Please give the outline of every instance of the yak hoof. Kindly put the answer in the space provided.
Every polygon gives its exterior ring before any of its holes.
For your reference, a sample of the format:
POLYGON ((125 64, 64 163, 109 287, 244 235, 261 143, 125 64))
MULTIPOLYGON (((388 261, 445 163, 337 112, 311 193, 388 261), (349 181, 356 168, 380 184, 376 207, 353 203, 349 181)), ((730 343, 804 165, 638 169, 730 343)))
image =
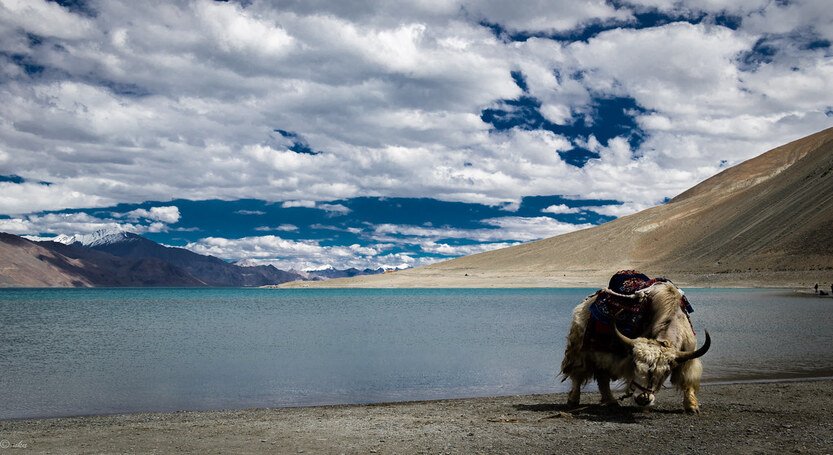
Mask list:
POLYGON ((603 406, 614 407, 619 407, 620 405, 618 401, 619 400, 613 399, 611 400, 602 400, 601 403, 603 406))
POLYGON ((686 408, 686 413, 694 415, 698 415, 700 414, 700 410, 699 407, 690 407, 686 408))
POLYGON ((570 408, 575 408, 579 406, 580 401, 577 399, 568 399, 567 403, 567 407, 570 408))

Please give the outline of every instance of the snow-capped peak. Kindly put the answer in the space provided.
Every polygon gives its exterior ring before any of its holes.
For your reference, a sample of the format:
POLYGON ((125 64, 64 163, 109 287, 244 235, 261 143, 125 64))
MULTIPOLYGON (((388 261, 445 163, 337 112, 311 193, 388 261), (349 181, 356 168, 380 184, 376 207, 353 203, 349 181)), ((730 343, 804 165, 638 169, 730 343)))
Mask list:
POLYGON ((71 235, 61 234, 54 238, 53 241, 69 245, 77 243, 90 247, 102 245, 114 244, 130 240, 135 235, 116 227, 117 228, 107 228, 98 230, 90 234, 81 234, 71 235))
POLYGON ((256 267, 262 265, 270 265, 267 263, 265 264, 261 261, 259 261, 255 259, 247 258, 249 259, 243 259, 233 262, 233 264, 243 267, 256 267))

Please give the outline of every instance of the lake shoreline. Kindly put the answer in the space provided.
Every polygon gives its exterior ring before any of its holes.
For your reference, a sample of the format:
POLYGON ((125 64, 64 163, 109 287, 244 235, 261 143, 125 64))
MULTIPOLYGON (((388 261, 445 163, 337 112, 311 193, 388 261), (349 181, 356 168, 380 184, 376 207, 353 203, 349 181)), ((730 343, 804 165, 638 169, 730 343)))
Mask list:
MULTIPOLYGON (((192 413, 243 412, 241 411, 258 410, 308 409, 324 408, 403 405, 414 404, 423 404, 446 401, 497 399, 513 397, 566 396, 566 392, 553 391, 551 392, 525 392, 489 395, 455 396, 432 398, 421 398, 397 400, 377 400, 350 402, 329 402, 302 404, 272 405, 245 407, 174 409, 165 409, 157 410, 151 409, 126 411, 102 412, 15 417, 0 418, 0 425, 5 422, 24 421, 40 421, 58 419, 78 419, 138 415, 192 413)), ((805 375, 786 373, 763 377, 755 376, 751 377, 743 376, 724 378, 704 378, 701 383, 702 387, 715 386, 740 386, 748 384, 787 384, 792 383, 833 381, 833 370, 821 370, 805 375)), ((583 387, 583 393, 595 394, 596 390, 596 382, 592 381, 583 387)), ((615 394, 624 385, 620 382, 611 384, 615 394)), ((672 387, 667 381, 663 390, 671 391, 672 387)), ((559 375, 557 382, 561 380, 559 375)))
POLYGON ((548 452, 599 453, 693 452, 710 453, 825 453, 833 443, 833 425, 825 410, 833 408, 833 379, 704 384, 699 395, 703 412, 697 416, 684 414, 678 393, 669 389, 659 394, 657 407, 647 412, 627 404, 617 409, 599 406, 597 393, 584 393, 581 407, 572 410, 565 407, 566 393, 351 405, 217 411, 121 414, 117 415, 0 421, 0 443, 34 452, 108 453, 143 452, 258 453, 266 452, 291 453, 536 453, 548 452))

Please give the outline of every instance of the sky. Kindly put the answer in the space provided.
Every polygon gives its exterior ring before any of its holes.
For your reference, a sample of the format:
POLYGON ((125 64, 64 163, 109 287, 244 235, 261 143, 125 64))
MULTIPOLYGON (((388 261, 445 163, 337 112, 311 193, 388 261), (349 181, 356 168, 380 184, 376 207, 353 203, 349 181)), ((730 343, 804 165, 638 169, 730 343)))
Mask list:
POLYGON ((584 1, 414 0, 410 2, 347 0, 228 1, 88 1, 0 0, 0 231, 40 238, 120 227, 165 244, 248 264, 271 264, 284 269, 412 267, 583 229, 662 203, 721 170, 787 142, 833 126, 833 9, 826 0, 634 0, 584 1))

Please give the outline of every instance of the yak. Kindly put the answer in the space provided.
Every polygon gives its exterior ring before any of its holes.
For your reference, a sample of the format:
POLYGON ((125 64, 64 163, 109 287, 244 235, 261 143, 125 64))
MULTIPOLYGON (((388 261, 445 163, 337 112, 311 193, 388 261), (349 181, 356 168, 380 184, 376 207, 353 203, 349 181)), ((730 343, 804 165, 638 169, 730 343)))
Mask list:
POLYGON ((610 286, 591 295, 575 307, 561 368, 562 381, 570 378, 572 385, 567 404, 575 408, 580 402, 581 387, 591 379, 596 379, 603 404, 618 405, 618 400, 611 394, 610 381, 622 379, 628 384, 626 397, 631 396, 639 407, 653 406, 656 394, 670 375, 672 384, 682 392, 684 408, 688 413, 699 413, 700 407, 696 395, 700 384, 702 365, 699 358, 709 350, 711 339, 707 330, 704 345, 696 350, 696 336, 688 314, 693 311, 681 289, 665 278, 651 279, 635 271, 620 271, 612 278, 610 286), (631 336, 621 333, 627 327, 631 336))

